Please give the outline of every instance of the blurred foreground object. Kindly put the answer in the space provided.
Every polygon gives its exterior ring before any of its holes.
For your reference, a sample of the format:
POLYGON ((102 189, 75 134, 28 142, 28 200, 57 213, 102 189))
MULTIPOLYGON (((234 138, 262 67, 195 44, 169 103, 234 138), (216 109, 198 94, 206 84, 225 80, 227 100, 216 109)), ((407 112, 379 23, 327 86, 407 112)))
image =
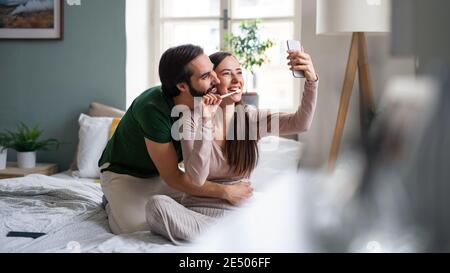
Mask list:
MULTIPOLYGON (((449 133, 437 129, 436 116, 440 116, 448 108, 443 105, 443 94, 437 80, 429 78, 402 77, 391 80, 380 103, 379 112, 369 133, 368 143, 364 143, 360 151, 346 151, 338 162, 336 172, 325 181, 317 193, 320 203, 316 202, 313 209, 317 217, 312 219, 315 241, 318 251, 333 252, 413 252, 436 251, 440 248, 434 244, 436 240, 442 242, 448 235, 444 228, 450 231, 448 217, 444 212, 450 203, 439 196, 450 189, 446 181, 450 176, 448 170, 440 170, 436 173, 439 164, 436 159, 446 162, 444 156, 448 157, 449 146, 430 151, 430 145, 440 145, 439 138, 450 138, 449 133)), ((440 123, 449 123, 450 120, 441 120, 440 123)))

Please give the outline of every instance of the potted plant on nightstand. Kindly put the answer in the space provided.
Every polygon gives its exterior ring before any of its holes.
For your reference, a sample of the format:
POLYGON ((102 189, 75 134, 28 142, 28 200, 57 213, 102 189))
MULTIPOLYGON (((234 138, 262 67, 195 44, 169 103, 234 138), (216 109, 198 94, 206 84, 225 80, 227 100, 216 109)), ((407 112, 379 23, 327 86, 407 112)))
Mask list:
POLYGON ((275 44, 270 40, 261 41, 259 30, 260 20, 251 20, 249 21, 244 21, 239 25, 240 35, 234 35, 230 33, 225 33, 225 38, 229 50, 238 58, 246 72, 246 81, 243 95, 243 99, 246 103, 258 106, 258 94, 255 92, 250 92, 248 87, 250 84, 249 79, 249 75, 251 75, 253 80, 253 86, 256 86, 256 81, 255 68, 262 66, 262 65, 270 60, 268 58, 265 52, 275 44))
POLYGON ((7 137, 10 139, 8 147, 15 149, 17 152, 17 162, 19 168, 28 169, 36 167, 36 151, 42 150, 47 151, 52 149, 50 148, 58 149, 60 144, 58 140, 54 139, 40 140, 39 139, 43 131, 37 126, 30 128, 24 123, 20 123, 17 128, 17 132, 7 131, 7 137))
POLYGON ((0 170, 4 170, 6 168, 7 162, 7 148, 9 147, 10 143, 10 139, 7 134, 3 133, 0 133, 0 170))

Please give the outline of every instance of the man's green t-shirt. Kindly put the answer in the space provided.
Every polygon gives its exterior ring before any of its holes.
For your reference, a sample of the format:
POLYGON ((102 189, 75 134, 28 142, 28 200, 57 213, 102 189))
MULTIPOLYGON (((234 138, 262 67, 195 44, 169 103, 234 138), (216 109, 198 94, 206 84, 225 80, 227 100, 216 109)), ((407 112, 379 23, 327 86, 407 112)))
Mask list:
POLYGON ((171 136, 171 128, 173 124, 178 118, 171 118, 171 112, 174 105, 173 100, 163 93, 160 86, 156 86, 144 92, 138 97, 134 101, 120 121, 113 136, 109 141, 99 161, 99 168, 106 163, 110 163, 109 167, 102 170, 144 178, 160 175, 148 153, 145 143, 145 138, 158 143, 165 143, 172 142, 176 150, 179 162, 182 161, 182 154, 180 142, 174 140, 171 136))

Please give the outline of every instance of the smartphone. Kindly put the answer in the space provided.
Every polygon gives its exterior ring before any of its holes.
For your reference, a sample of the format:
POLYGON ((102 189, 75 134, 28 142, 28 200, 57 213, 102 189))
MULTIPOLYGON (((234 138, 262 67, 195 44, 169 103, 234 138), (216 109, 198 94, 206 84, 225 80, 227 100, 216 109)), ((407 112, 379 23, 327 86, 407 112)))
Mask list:
POLYGON ((10 231, 12 232, 8 232, 7 237, 18 237, 31 238, 35 239, 40 237, 46 235, 45 233, 29 232, 24 232, 10 231))
MULTIPOLYGON (((295 40, 287 40, 287 48, 290 50, 301 50, 301 44, 299 41, 295 40)), ((297 78, 305 78, 304 72, 302 71, 292 71, 294 77, 297 78)))

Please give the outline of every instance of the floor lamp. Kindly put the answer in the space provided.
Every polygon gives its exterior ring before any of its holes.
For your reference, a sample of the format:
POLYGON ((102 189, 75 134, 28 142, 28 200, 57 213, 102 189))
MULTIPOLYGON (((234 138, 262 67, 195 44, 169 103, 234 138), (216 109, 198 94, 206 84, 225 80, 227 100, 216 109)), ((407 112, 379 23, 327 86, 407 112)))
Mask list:
POLYGON ((329 35, 352 34, 351 44, 342 88, 337 120, 328 162, 328 168, 331 173, 334 169, 339 150, 355 77, 357 70, 359 77, 360 107, 360 117, 361 131, 363 140, 367 138, 368 128, 374 113, 374 107, 372 95, 372 88, 369 70, 367 46, 366 42, 365 33, 382 32, 390 32, 390 0, 317 0, 316 34, 321 35, 329 35))

